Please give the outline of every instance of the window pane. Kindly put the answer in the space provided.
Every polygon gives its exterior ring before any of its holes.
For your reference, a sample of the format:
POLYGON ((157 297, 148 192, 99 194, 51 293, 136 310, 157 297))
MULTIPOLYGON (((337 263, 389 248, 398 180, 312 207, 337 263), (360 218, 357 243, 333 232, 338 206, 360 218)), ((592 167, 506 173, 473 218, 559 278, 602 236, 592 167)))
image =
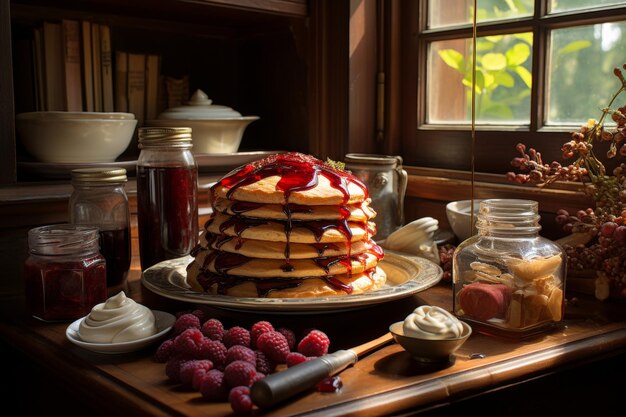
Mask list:
MULTIPOLYGON (((607 106, 610 99, 619 86, 619 82, 612 72, 614 67, 621 66, 626 60, 624 53, 626 49, 626 22, 618 22, 576 27, 552 31, 550 39, 549 65, 547 73, 547 124, 582 124, 590 118, 600 118, 600 109, 607 106)), ((624 103, 622 99, 618 107, 624 103)))
MULTIPOLYGON (((530 116, 530 104, 532 52, 532 32, 507 35, 481 37, 477 39, 476 96, 476 122, 482 124, 529 124, 530 116)), ((434 124, 467 124, 471 122, 472 42, 470 38, 431 42, 428 61, 427 112, 426 122, 434 124)))
MULTIPOLYGON (((433 28, 451 26, 472 23, 473 19, 473 0, 429 0, 428 7, 428 27, 433 28)), ((480 22, 511 19, 534 15, 534 0, 477 0, 477 21, 480 22)))
POLYGON ((584 9, 591 8, 596 8, 604 6, 624 4, 624 0, 596 0, 592 1, 588 0, 551 0, 549 3, 549 7, 550 13, 556 13, 560 12, 584 9))

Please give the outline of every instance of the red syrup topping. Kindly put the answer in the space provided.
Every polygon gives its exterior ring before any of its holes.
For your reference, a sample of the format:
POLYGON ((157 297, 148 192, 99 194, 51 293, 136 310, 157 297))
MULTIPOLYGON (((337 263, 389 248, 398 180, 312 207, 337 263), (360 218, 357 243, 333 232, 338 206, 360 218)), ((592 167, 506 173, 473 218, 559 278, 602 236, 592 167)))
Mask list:
POLYGON ((237 201, 232 204, 230 209, 233 213, 238 214, 243 214, 248 212, 259 208, 264 206, 264 204, 263 203, 259 203, 242 201, 237 201))
POLYGON ((229 270, 240 266, 248 262, 251 259, 246 256, 234 253, 226 252, 213 251, 206 257, 204 263, 203 268, 207 268, 213 261, 213 266, 217 273, 222 274, 226 274, 229 270))
POLYGON ((329 249, 337 250, 338 248, 337 244, 331 243, 314 243, 309 245, 313 246, 316 250, 317 252, 320 257, 324 255, 325 251, 329 249))
POLYGON ((281 177, 276 187, 285 193, 285 202, 288 202, 289 197, 292 192, 309 190, 318 184, 318 176, 321 175, 328 179, 332 187, 340 191, 343 195, 343 205, 349 200, 348 183, 352 182, 361 188, 367 198, 368 194, 367 188, 363 182, 349 172, 337 170, 314 157, 295 152, 281 154, 275 154, 254 163, 245 165, 232 171, 216 183, 213 187, 222 186, 230 188, 226 196, 230 199, 235 191, 240 187, 251 184, 270 176, 277 176, 281 177))
POLYGON ((334 276, 323 276, 325 277, 321 277, 326 283, 332 287, 337 290, 342 290, 348 294, 351 294, 353 291, 353 287, 350 285, 342 283, 339 279, 334 276))

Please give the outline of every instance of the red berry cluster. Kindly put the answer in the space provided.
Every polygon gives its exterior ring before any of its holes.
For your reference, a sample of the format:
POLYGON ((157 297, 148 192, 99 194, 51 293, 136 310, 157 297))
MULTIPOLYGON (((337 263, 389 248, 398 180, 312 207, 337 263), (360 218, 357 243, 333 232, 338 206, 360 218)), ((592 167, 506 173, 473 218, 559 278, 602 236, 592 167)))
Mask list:
POLYGON ((268 321, 259 321, 253 324, 249 330, 240 326, 234 326, 226 329, 220 320, 207 317, 203 310, 178 313, 171 337, 160 344, 153 357, 156 362, 165 363, 165 372, 169 379, 186 389, 198 391, 205 400, 214 402, 229 401, 235 414, 250 414, 254 406, 250 396, 250 388, 253 383, 276 371, 279 364, 289 367, 329 352, 330 339, 321 330, 311 329, 298 343, 294 331, 284 327, 276 328, 268 321))
POLYGON ((453 244, 444 244, 438 248, 439 254, 440 264, 443 270, 442 281, 446 283, 452 283, 452 265, 453 255, 456 248, 453 244))

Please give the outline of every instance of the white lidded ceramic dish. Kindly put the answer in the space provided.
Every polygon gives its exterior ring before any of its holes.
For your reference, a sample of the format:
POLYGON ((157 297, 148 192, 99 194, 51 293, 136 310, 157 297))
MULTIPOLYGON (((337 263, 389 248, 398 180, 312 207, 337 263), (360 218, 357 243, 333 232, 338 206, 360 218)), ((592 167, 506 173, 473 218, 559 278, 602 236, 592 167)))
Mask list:
POLYGON ((202 90, 197 90, 193 95, 187 105, 170 108, 160 114, 156 120, 147 120, 144 126, 165 127, 191 127, 192 133, 193 153, 218 154, 233 153, 238 151, 246 127, 252 122, 260 118, 256 116, 244 116, 230 107, 214 104, 202 90))

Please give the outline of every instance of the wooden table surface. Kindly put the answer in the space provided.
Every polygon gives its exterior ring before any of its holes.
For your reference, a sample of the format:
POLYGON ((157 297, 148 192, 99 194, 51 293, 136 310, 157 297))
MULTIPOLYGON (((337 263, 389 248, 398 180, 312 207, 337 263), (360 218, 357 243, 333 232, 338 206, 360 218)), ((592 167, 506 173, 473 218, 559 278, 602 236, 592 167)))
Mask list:
MULTIPOLYGON (((606 358, 623 357, 626 350, 626 304, 613 301, 603 303, 585 296, 573 298, 570 294, 563 327, 530 339, 512 340, 474 333, 455 355, 455 361, 445 366, 429 367, 414 361, 399 345, 390 344, 372 353, 341 373, 343 388, 337 393, 321 393, 311 390, 277 407, 256 414, 270 416, 304 415, 311 416, 329 416, 346 415, 365 416, 399 414, 429 409, 501 387, 526 381, 592 360, 606 358)), ((65 338, 66 323, 43 323, 29 317, 23 312, 23 299, 15 297, 1 301, 0 339, 24 356, 34 369, 43 369, 59 392, 67 393, 65 412, 70 416, 72 408, 87 407, 92 415, 167 416, 221 416, 232 415, 229 403, 206 403, 197 392, 184 391, 167 381, 164 364, 151 361, 156 345, 131 354, 111 355, 96 354, 77 347, 65 338)), ((269 320, 276 326, 290 327, 298 333, 312 327, 320 328, 331 337, 331 351, 354 346, 384 334, 392 322, 401 320, 419 304, 432 304, 451 309, 451 287, 447 284, 440 284, 407 298, 353 311, 311 315, 277 315, 245 313, 209 308, 210 314, 224 321, 226 326, 239 325, 246 327, 259 320, 269 320)), ((127 292, 135 299, 152 308, 174 312, 190 309, 193 305, 164 298, 141 287, 138 268, 134 263, 127 292)))

